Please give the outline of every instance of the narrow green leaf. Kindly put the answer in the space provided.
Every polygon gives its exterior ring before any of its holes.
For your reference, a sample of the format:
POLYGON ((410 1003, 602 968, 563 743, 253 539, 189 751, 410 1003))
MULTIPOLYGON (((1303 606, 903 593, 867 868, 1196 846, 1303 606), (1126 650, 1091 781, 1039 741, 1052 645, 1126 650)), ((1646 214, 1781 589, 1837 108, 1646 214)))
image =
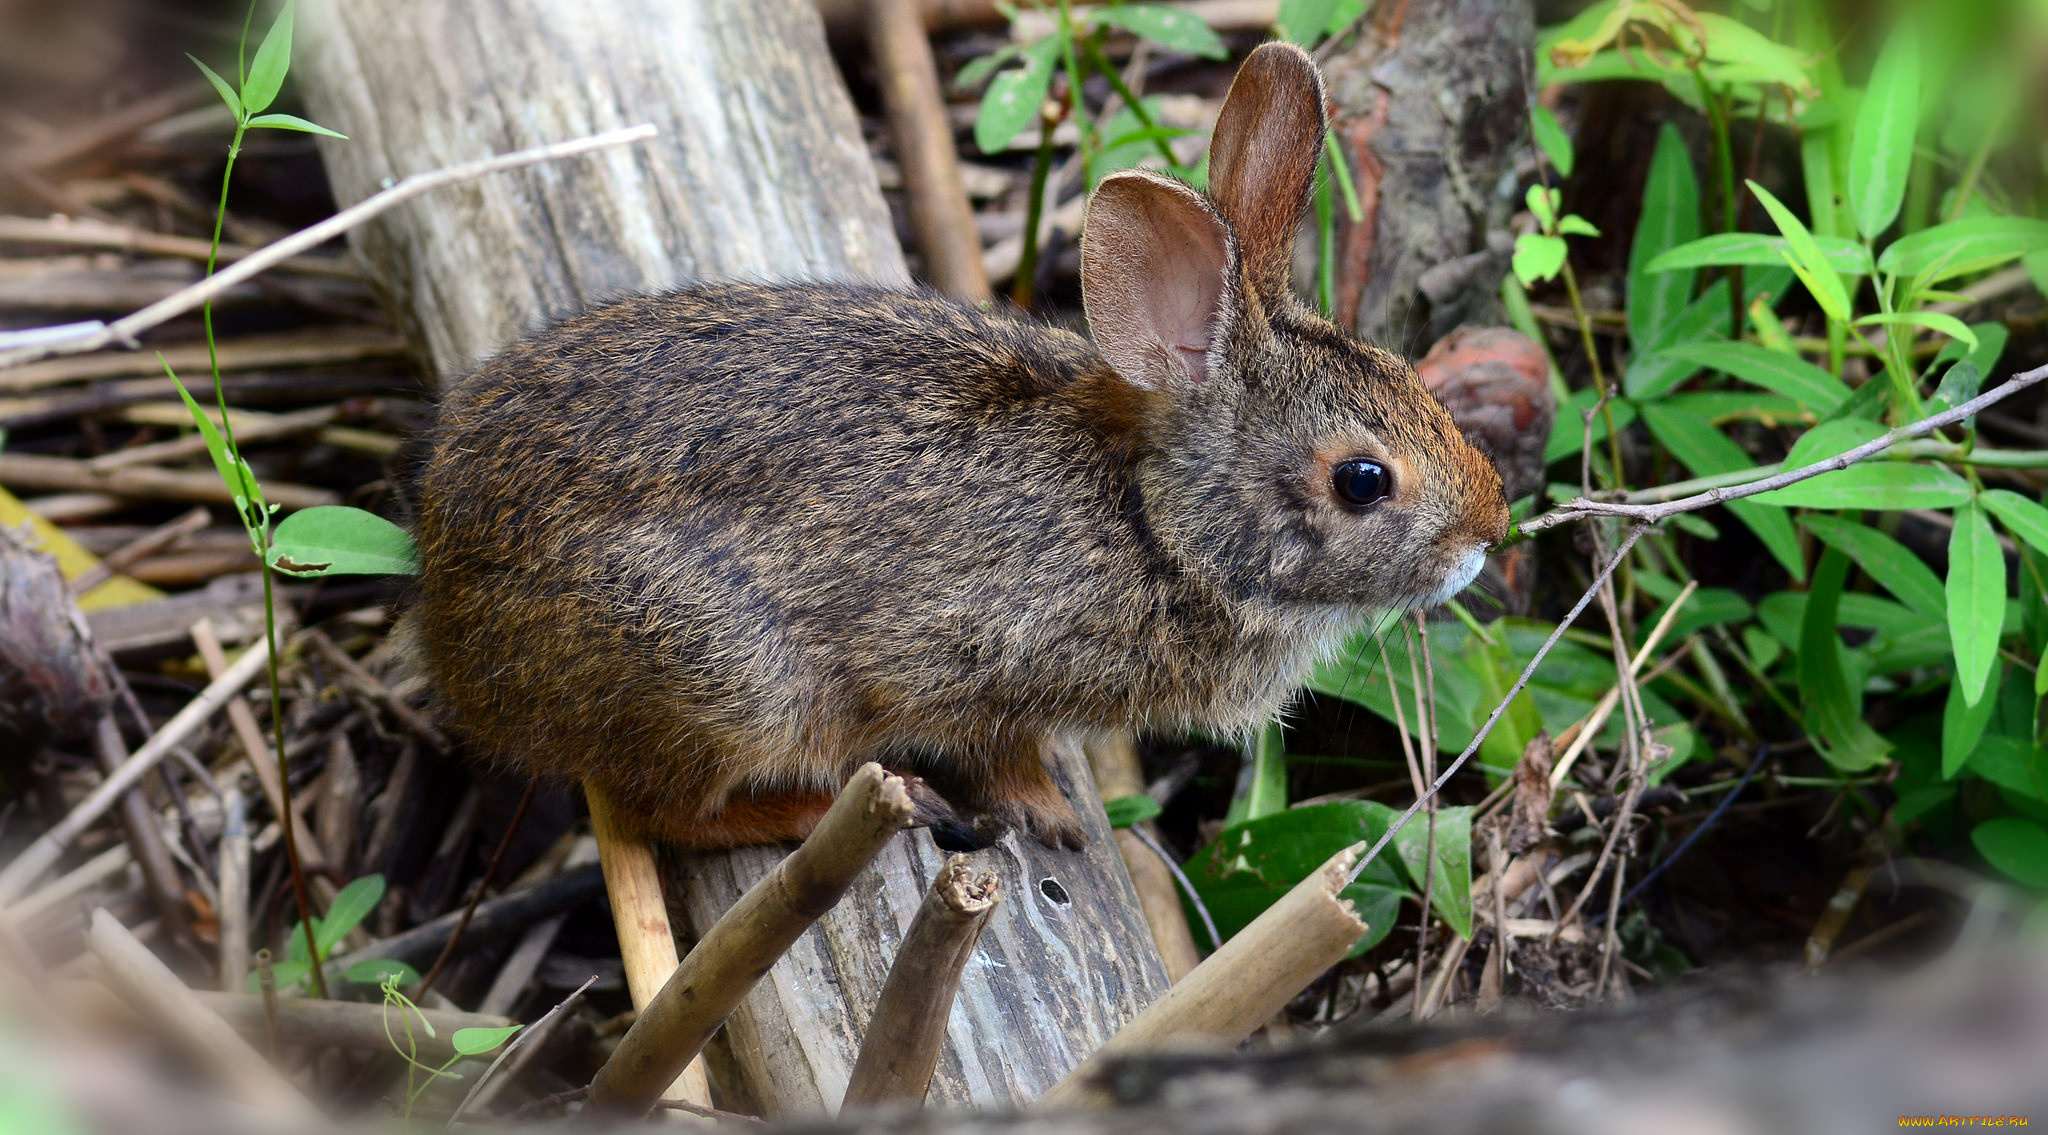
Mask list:
POLYGON ((1161 814, 1162 809, 1155 799, 1144 793, 1136 793, 1105 801, 1105 807, 1112 829, 1123 829, 1154 818, 1161 814))
POLYGON ((468 1056, 478 1056, 494 1051, 520 1031, 525 1026, 515 1025, 500 1027, 467 1027, 455 1030, 450 1037, 450 1044, 456 1052, 468 1056))
POLYGON ((1972 829, 1971 842, 1991 865, 2022 884, 2037 889, 2048 888, 2048 830, 2032 820, 2008 816, 1984 821, 1972 829))
POLYGON ((960 68, 954 79, 954 86, 961 90, 970 90, 977 87, 1000 67, 1016 59, 1022 53, 1015 44, 1006 44, 997 50, 974 58, 960 68))
MULTIPOLYGON (((1786 237, 1752 233, 1725 233, 1706 236, 1675 247, 1657 256, 1644 266, 1649 273, 1671 272, 1702 267, 1738 265, 1776 267, 1785 263, 1785 254, 1791 247, 1786 237)), ((1825 262, 1842 274, 1854 276, 1871 274, 1869 255, 1861 244, 1846 238, 1815 235, 1813 239, 1825 262)))
POLYGON ((1850 153, 1849 184, 1850 203, 1860 235, 1874 240, 1896 217, 1904 197, 1918 123, 1920 99, 1920 64, 1916 29, 1903 21, 1893 28, 1881 48, 1859 108, 1850 153))
POLYGON ((1952 680, 1947 685, 1942 724, 1942 778, 1951 781, 1965 768, 1981 740, 1997 706, 1998 698, 1991 696, 1982 697, 1972 706, 1966 699, 1962 683, 1952 680))
POLYGON ((228 82, 195 56, 188 53, 187 56, 202 73, 238 120, 244 117, 241 100, 228 82))
MULTIPOLYGON (((1631 399, 1656 398, 1696 375, 1699 367, 1662 352, 1670 346, 1699 339, 1723 339, 1732 319, 1730 282, 1724 277, 1713 281, 1650 343, 1632 343, 1635 354, 1624 373, 1623 388, 1631 399)), ((1794 276, 1781 260, 1763 270, 1744 274, 1745 310, 1751 302, 1768 296, 1773 303, 1783 298, 1794 276)))
POLYGON ((1597 238, 1601 235, 1600 230, 1580 215, 1574 213, 1565 215, 1558 220, 1557 231, 1560 235, 1578 235, 1597 238))
MULTIPOLYGON (((1531 123, 1533 140, 1560 176, 1566 178, 1570 177, 1574 162, 1574 150, 1569 136, 1550 109, 1538 103, 1533 109, 1531 123)), ((1287 5, 1283 4, 1283 14, 1287 5)))
POLYGON ((382 575, 410 575, 418 572, 417 553, 411 536, 391 522, 366 511, 348 506, 313 506, 291 514, 279 523, 271 541, 271 566, 284 573, 299 576, 355 574, 382 575))
POLYGON ((1879 270, 1909 278, 1928 273, 1923 282, 1929 284, 1957 276, 1987 270, 2048 247, 2048 221, 2025 217, 1985 216, 1951 221, 1904 236, 1887 247, 1878 259, 1879 270))
POLYGON ((1829 372, 1798 357, 1746 342, 1701 340, 1677 345, 1666 351, 1704 368, 1724 371, 1737 378, 1792 399, 1823 414, 1836 410, 1850 395, 1849 388, 1829 372))
POLYGON ((1859 772, 1881 765, 1892 746, 1862 719, 1860 695, 1850 684, 1844 669, 1837 616, 1849 562, 1844 554, 1831 548, 1823 554, 1813 574, 1799 631, 1797 676, 1799 692, 1808 727, 1829 763, 1843 772, 1859 772))
POLYGON ((1864 418, 1840 418, 1823 422, 1801 435, 1790 448, 1781 468, 1785 470, 1798 469, 1841 454, 1882 436, 1886 431, 1881 424, 1864 418))
POLYGON ((343 937, 359 925, 380 904, 385 892, 385 880, 381 874, 369 874, 353 880, 337 893, 326 915, 315 928, 316 943, 324 957, 343 937))
POLYGON ((346 140, 347 136, 294 115, 279 113, 259 115, 247 124, 252 128, 281 129, 308 133, 337 139, 346 140))
POLYGON ((1867 574, 1912 610, 1936 618, 1945 618, 1946 598, 1941 581, 1927 564, 1902 544, 1874 527, 1831 516, 1814 514, 1801 516, 1800 523, 1828 545, 1844 552, 1867 574))
POLYGON ((1186 9, 1151 3, 1127 3, 1091 9, 1088 18, 1097 24, 1115 26, 1171 49, 1211 59, 1222 59, 1228 57, 1228 50, 1214 31, 1197 15, 1186 9))
POLYGON ((1974 705, 1983 697, 1996 661, 2005 605, 2006 587, 2004 559, 1984 507, 1973 500, 1957 508, 1949 548, 1949 566, 1946 584, 1950 635, 1957 667, 1955 677, 1968 704, 1974 705))
POLYGON ((1249 763, 1240 777, 1239 790, 1225 816, 1225 826, 1256 820, 1286 810, 1288 770, 1281 726, 1277 721, 1265 726, 1254 740, 1249 763))
POLYGON ((2002 522, 2008 531, 2038 551, 2048 555, 2048 508, 2013 491, 2001 489, 1987 490, 1979 496, 1979 502, 2002 522))
POLYGON ((1274 28, 1281 38, 1304 48, 1312 48, 1325 35, 1337 6, 1337 0, 1282 0, 1274 28))
POLYGON ((408 985, 420 981, 421 975, 410 965, 398 959, 379 958, 362 960, 351 965, 344 971, 343 977, 348 982, 369 985, 379 985, 389 979, 401 985, 408 985))
POLYGON ((243 104, 250 115, 264 111, 275 99, 281 89, 290 65, 294 20, 292 0, 286 0, 250 64, 249 73, 242 89, 243 104))
POLYGON ((1854 320, 1856 326, 1882 325, 1887 326, 1911 326, 1924 327, 1941 333, 1974 349, 1979 344, 1976 335, 1968 326, 1954 316, 1930 311, 1912 311, 1910 312, 1874 313, 1854 320))
POLYGON ((1745 183, 1763 204, 1787 242, 1786 261, 1807 287, 1828 317, 1837 322, 1847 322, 1851 312, 1848 295, 1839 274, 1828 262, 1811 233, 1774 195, 1752 180, 1745 183))
MULTIPOLYGON (((1742 448, 1706 421, 1664 404, 1642 403, 1637 410, 1654 438, 1695 476, 1710 476, 1754 467, 1754 462, 1742 448)), ((1804 578, 1805 565, 1791 521, 1782 508, 1757 498, 1729 502, 1725 507, 1748 527, 1795 579, 1804 578)))
POLYGON ((1700 227, 1698 179, 1685 144, 1676 128, 1667 123, 1660 130, 1644 191, 1643 210, 1630 250, 1627 279, 1626 312, 1630 339, 1640 349, 1655 341, 1691 300, 1697 274, 1689 270, 1660 270, 1653 267, 1670 252, 1694 242, 1700 227))
POLYGON ((1060 53, 1057 36, 1049 36, 1021 51, 1023 66, 999 73, 991 82, 981 101, 974 130, 977 146, 985 155, 1001 152, 1024 127, 1037 120, 1040 108, 1047 97, 1055 61, 1060 53))
POLYGON ((231 452, 220 430, 173 372, 167 359, 159 352, 159 361, 174 384, 205 444, 208 453, 221 480, 235 498, 238 515, 246 527, 253 530, 265 522, 267 513, 260 485, 248 465, 231 452))
POLYGON ((1899 510, 1924 508, 1943 509, 1962 504, 1972 496, 1969 483, 1943 466, 1889 461, 1866 461, 1838 471, 1827 472, 1790 486, 1758 495, 1754 500, 1777 505, 1825 509, 1899 510))
POLYGON ((1471 877, 1471 810, 1470 806, 1439 808, 1435 823, 1435 869, 1429 871, 1430 825, 1426 816, 1418 815, 1396 834, 1393 842, 1414 885, 1419 889, 1425 876, 1429 877, 1432 911, 1463 938, 1469 939, 1472 932, 1471 877))

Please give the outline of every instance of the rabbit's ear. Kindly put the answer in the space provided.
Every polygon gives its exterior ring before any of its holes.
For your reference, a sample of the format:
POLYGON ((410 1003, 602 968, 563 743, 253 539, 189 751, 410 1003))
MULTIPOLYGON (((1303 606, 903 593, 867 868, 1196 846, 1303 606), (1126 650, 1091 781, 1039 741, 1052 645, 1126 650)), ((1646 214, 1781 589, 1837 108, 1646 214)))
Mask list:
POLYGON ((1209 191, 1219 210, 1238 236, 1250 283, 1262 295, 1281 294, 1288 287, 1294 238, 1309 198, 1326 126, 1324 89, 1320 73, 1308 54, 1293 45, 1272 41, 1254 50, 1237 74, 1222 107, 1211 141, 1209 191))
POLYGON ((1089 204, 1082 240, 1083 303, 1096 344, 1119 375, 1132 384, 1151 389, 1169 389, 1209 380, 1209 348, 1242 312, 1235 243, 1225 222, 1199 193, 1181 183, 1149 173, 1128 171, 1103 179, 1089 204))

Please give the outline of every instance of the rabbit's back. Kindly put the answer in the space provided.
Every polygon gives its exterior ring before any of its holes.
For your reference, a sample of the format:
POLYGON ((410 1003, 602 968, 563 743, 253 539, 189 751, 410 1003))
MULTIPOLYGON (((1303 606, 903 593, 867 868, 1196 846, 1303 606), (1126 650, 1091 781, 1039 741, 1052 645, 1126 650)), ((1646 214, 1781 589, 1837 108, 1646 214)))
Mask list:
POLYGON ((717 286, 634 300, 575 319, 508 351, 450 390, 419 491, 423 619, 438 680, 471 730, 504 754, 546 753, 552 770, 586 777, 634 752, 670 754, 668 766, 636 757, 629 772, 641 781, 716 763, 731 782, 829 779, 870 745, 939 752, 998 731, 1119 722, 1159 702, 1162 684, 1187 697, 1214 677, 1170 665, 1171 647, 1202 621, 1203 597, 1146 538, 1130 473, 1137 437, 1125 388, 1083 339, 1021 319, 975 311, 926 294, 825 286, 717 286), (562 714, 565 690, 586 712, 562 714))

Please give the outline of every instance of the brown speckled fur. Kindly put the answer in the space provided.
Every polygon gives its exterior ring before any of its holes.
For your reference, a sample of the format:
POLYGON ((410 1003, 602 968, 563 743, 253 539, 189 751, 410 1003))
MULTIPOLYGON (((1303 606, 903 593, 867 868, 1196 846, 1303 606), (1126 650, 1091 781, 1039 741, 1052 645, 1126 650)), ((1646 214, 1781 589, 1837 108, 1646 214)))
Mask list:
POLYGON ((1107 180, 1089 225, 1089 307, 1101 340, 1117 286, 1170 293, 1185 281, 1117 282, 1116 267, 1159 216, 1207 229, 1209 244, 1166 244, 1218 256, 1221 303, 1198 380, 1163 383, 1119 374, 1087 340, 1010 313, 976 311, 927 292, 817 284, 701 286, 592 310, 511 348, 448 390, 417 486, 420 630, 430 671, 466 731, 491 753, 534 769, 600 784, 650 834, 704 847, 799 837, 852 768, 869 758, 924 775, 965 824, 1016 823, 1049 844, 1080 845, 1079 823, 1037 757, 1042 735, 1133 725, 1249 730, 1277 711, 1316 659, 1372 608, 1433 602, 1506 527, 1499 478, 1398 358, 1353 342, 1290 298, 1274 265, 1299 216, 1322 127, 1321 85, 1305 55, 1269 46, 1245 66, 1217 132, 1250 137, 1219 167, 1214 205, 1148 174, 1107 180), (1368 455, 1395 469, 1394 495, 1362 512, 1335 500, 1328 466, 1368 455))

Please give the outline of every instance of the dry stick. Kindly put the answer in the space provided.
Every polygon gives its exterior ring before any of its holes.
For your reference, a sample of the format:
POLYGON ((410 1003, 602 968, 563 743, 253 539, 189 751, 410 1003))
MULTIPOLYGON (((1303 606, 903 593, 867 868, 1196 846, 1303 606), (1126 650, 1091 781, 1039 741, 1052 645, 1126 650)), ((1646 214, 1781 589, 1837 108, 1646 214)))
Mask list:
POLYGON ((424 714, 406 702, 321 631, 313 630, 306 636, 319 653, 353 682, 361 691, 438 752, 447 753, 452 747, 446 735, 424 714))
MULTIPOLYGON (((19 216, 0 216, 0 243, 32 243, 110 249, 204 261, 215 251, 210 240, 166 234, 84 218, 39 218, 19 216)), ((352 280, 362 279, 362 271, 345 256, 323 256, 297 258, 283 267, 302 273, 352 280)), ((223 243, 216 252, 220 261, 230 262, 244 258, 252 253, 251 248, 223 243)))
POLYGON ((119 797, 158 765, 177 746, 191 736, 262 669, 269 655, 266 646, 259 641, 179 712, 54 826, 44 832, 0 872, 0 903, 10 902, 57 860, 73 841, 106 813, 119 797))
POLYGON ((859 873, 910 821, 913 808, 903 780, 870 763, 859 769, 805 842, 752 887, 706 932, 636 1021, 594 1079, 587 1114, 592 1120, 642 1117, 745 997, 804 931, 834 907, 859 873))
MULTIPOLYGON (((1438 755, 1436 742, 1437 728, 1433 663, 1428 644, 1426 616, 1417 611, 1415 622, 1417 649, 1411 653, 1411 672, 1419 654, 1423 672, 1415 687, 1423 778, 1433 780, 1438 755)), ((1436 995, 1434 988, 1425 999, 1422 977, 1425 973, 1433 892, 1437 830, 1437 805, 1433 794, 1427 798, 1427 827, 1415 964, 1418 977, 1412 1011, 1415 1020, 1425 1020, 1436 995)), ((1447 978, 1456 965, 1456 960, 1446 957, 1442 975, 1447 978)))
POLYGON ((971 304, 992 299, 974 216, 963 187, 944 96, 916 0, 872 0, 867 6, 867 30, 918 244, 924 259, 926 277, 941 291, 971 304))
MULTIPOLYGON (((181 437, 114 450, 86 461, 87 468, 96 471, 137 466, 162 465, 202 456, 208 451, 205 435, 195 432, 181 437)), ((341 406, 325 405, 287 413, 263 416, 241 425, 235 430, 239 444, 272 439, 311 432, 332 424, 340 416, 341 406)))
POLYGON ((219 968, 221 989, 238 994, 246 985, 250 952, 249 913, 251 842, 247 828, 245 800, 239 788, 229 786, 223 794, 224 818, 218 853, 218 880, 219 968))
MULTIPOLYGON (((1627 650, 1617 597, 1611 576, 1601 584, 1600 599, 1610 630, 1610 643, 1617 667, 1619 700, 1622 709, 1628 784, 1613 818, 1609 837, 1586 885, 1553 932, 1552 941, 1572 919, 1597 884, 1609 856, 1619 845, 1621 835, 1629 829, 1645 779, 1644 735, 1648 720, 1642 705, 1633 661, 1627 650)), ((1626 868, 1625 861, 1617 865, 1595 989, 1597 998, 1605 1000, 1612 959, 1620 949, 1616 919, 1626 868)), ((1597 529, 1593 541, 1596 550, 1600 545, 1597 529)))
MULTIPOLYGON (((1199 963, 1200 957, 1169 863, 1146 846, 1146 820, 1114 832, 1120 855, 1134 884, 1151 936, 1163 962, 1169 983, 1177 981, 1199 963)), ((1145 793, 1142 774, 1130 732, 1120 730, 1084 746, 1099 791, 1105 801, 1145 793)))
POLYGON ((260 1108, 267 1122, 298 1131, 325 1126, 318 1113, 297 1088, 244 1041, 229 1024, 216 1014, 141 942, 106 911, 94 910, 86 945, 104 969, 107 980, 120 995, 211 1070, 245 1102, 260 1108))
POLYGON ((421 979, 410 997, 416 1002, 424 1001, 435 981, 447 965, 485 894, 493 883, 507 851, 525 818, 539 784, 537 775, 530 779, 500 840, 462 913, 460 920, 431 967, 421 979))
MULTIPOLYGON (((637 1012, 645 1012, 677 969, 679 962, 654 848, 642 838, 625 833, 618 820, 616 807, 602 790, 586 782, 585 791, 632 1004, 637 1012)), ((708 1105, 711 1101, 706 1065, 701 1056, 694 1056, 661 1094, 665 1097, 708 1105)))
MULTIPOLYGON (((155 812, 139 785, 123 794, 117 808, 121 825, 161 925, 172 940, 183 945, 191 928, 183 881, 167 847, 155 812)), ((102 772, 110 775, 120 768, 128 753, 112 710, 94 722, 93 751, 102 772)))
POLYGON ((160 550, 206 527, 210 516, 203 507, 196 507, 179 517, 157 527, 105 556, 70 583, 72 596, 82 596, 160 550))
MULTIPOLYGON (((223 372, 308 366, 402 356, 407 348, 404 339, 383 330, 338 328, 315 335, 294 334, 240 338, 218 343, 218 361, 223 372)), ((164 361, 180 372, 211 366, 205 343, 167 346, 161 350, 162 359, 124 351, 57 359, 21 366, 0 373, 0 390, 19 392, 66 383, 131 376, 161 376, 164 361)), ((176 411, 172 424, 190 424, 189 412, 180 401, 165 404, 176 411)), ((240 416, 248 411, 230 411, 240 433, 240 416)), ((217 408, 207 415, 218 422, 217 408)))
POLYGON ((975 872, 967 855, 954 855, 947 860, 912 920, 887 976, 868 1026, 841 1107, 845 1109, 891 1104, 922 1105, 943 1047, 946 1028, 966 963, 972 955, 981 932, 1000 899, 999 881, 994 871, 975 872))
MULTIPOLYGON (((1578 726, 1578 731, 1566 751, 1558 760, 1549 777, 1550 789, 1556 791, 1578 758, 1602 729, 1620 699, 1621 687, 1618 681, 1616 686, 1609 689, 1578 726)), ((1660 618, 1628 665, 1627 673, 1632 676, 1640 674, 1674 623, 1683 606, 1698 588, 1698 580, 1690 580, 1660 618)))
MULTIPOLYGON (((486 1107, 495 1096, 502 1083, 495 1076, 518 1053, 535 1051, 567 1013, 599 977, 593 974, 530 1027, 523 1028, 486 1068, 450 1115, 445 1128, 451 1130, 470 1107, 486 1107)), ((522 1057, 508 1069, 508 1076, 516 1076, 526 1062, 527 1057, 522 1057)))
POLYGON ((1899 428, 1836 456, 1744 484, 1710 489, 1695 495, 1661 503, 1643 505, 1576 499, 1518 526, 1519 534, 1530 535, 1573 520, 1604 516, 1632 520, 1640 525, 1655 524, 1673 516, 1783 488, 1828 472, 1840 470, 1882 452, 1903 441, 1919 438, 1983 412, 1986 408, 2048 378, 2048 365, 2018 374, 2004 384, 1961 405, 1899 428))
POLYGON ((642 141, 659 133, 650 123, 501 155, 414 175, 314 225, 272 243, 195 284, 97 330, 70 339, 0 352, 0 368, 58 354, 76 354, 116 345, 134 346, 138 334, 190 311, 273 266, 309 250, 406 201, 432 190, 499 172, 581 155, 600 149, 642 141))
MULTIPOLYGON (((83 460, 45 455, 0 453, 0 483, 19 489, 43 492, 92 492, 147 499, 168 499, 232 505, 234 496, 215 472, 162 469, 151 465, 100 469, 83 460)), ((293 510, 341 503, 341 497, 333 491, 309 486, 266 481, 262 486, 267 500, 293 510)))
POLYGON ((1279 1012, 1308 985, 1345 955, 1368 929, 1341 893, 1353 876, 1361 843, 1342 850, 1304 879, 1038 1099, 1036 1107, 1071 1107, 1105 1100, 1096 1080, 1106 1060, 1171 1044, 1205 1043, 1232 1048, 1279 1012))
POLYGON ((1592 584, 1554 629, 1478 730, 1466 749, 1428 786, 1427 791, 1396 819, 1353 868, 1352 881, 1363 871, 1398 833, 1472 757, 1517 695, 1524 689, 1543 659, 1563 634, 1591 602, 1601 586, 1617 567, 1647 527, 1640 524, 1628 532, 1614 555, 1601 568, 1592 584))

